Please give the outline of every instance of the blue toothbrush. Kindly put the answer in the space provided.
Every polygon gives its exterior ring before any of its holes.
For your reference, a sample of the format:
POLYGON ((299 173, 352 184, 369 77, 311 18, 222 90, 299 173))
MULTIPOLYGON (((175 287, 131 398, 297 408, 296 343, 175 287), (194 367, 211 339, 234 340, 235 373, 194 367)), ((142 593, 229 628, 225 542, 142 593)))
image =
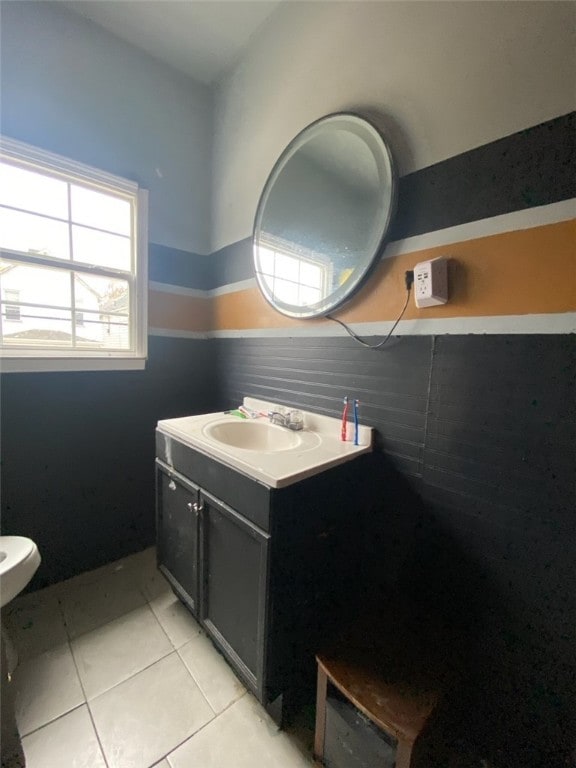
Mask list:
POLYGON ((358 411, 358 407, 359 403, 358 399, 354 399, 354 405, 353 409, 354 419, 354 445, 359 446, 359 434, 358 411))

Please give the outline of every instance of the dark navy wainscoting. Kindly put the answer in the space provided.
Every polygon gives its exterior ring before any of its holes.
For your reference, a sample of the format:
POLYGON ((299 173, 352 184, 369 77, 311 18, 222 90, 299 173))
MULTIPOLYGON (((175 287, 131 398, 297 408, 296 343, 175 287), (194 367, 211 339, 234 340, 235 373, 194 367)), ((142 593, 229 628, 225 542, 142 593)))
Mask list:
POLYGON ((155 539, 154 494, 154 432, 157 420, 213 410, 212 380, 212 349, 208 341, 153 337, 149 338, 149 359, 145 371, 4 374, 1 378, 2 450, 2 534, 30 536, 38 544, 43 560, 31 587, 40 588, 152 545, 155 539))
MULTIPOLYGON (((407 584, 447 616, 449 624, 461 623, 476 666, 468 671, 472 681, 467 690, 478 695, 467 703, 472 712, 491 697, 500 703, 481 719, 478 740, 485 748, 488 729, 497 758, 512 738, 520 765, 530 765, 536 750, 563 749, 567 743, 566 725, 555 718, 569 694, 574 672, 576 571, 575 566, 576 340, 570 335, 512 335, 446 336, 434 337, 396 337, 382 350, 366 350, 348 338, 218 339, 216 343, 222 408, 234 405, 246 394, 335 416, 341 415, 343 395, 359 398, 362 422, 376 427, 382 477, 374 486, 380 497, 370 555, 388 567, 388 584, 407 584), (529 691, 526 713, 517 707, 518 691, 529 691), (517 741, 525 743, 525 753, 518 750, 517 741), (532 736, 525 739, 529 721, 532 736)), ((463 731, 472 733, 468 722, 463 731)))
POLYGON ((445 160, 400 178, 398 207, 389 238, 394 240, 528 208, 549 204, 574 197, 576 193, 576 176, 574 172, 574 161, 576 146, 576 112, 572 112, 445 160))

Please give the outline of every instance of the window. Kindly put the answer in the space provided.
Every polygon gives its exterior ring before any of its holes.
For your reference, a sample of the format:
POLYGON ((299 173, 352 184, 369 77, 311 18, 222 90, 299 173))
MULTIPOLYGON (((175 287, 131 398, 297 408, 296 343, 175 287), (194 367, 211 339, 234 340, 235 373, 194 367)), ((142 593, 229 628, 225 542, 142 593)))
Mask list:
POLYGON ((301 246, 297 248, 294 243, 275 238, 262 239, 263 243, 259 248, 260 273, 275 299, 286 304, 313 306, 327 296, 330 291, 329 286, 332 276, 331 262, 313 250, 301 246))
POLYGON ((134 183, 2 137, 0 141, 0 346, 3 371, 46 370, 81 370, 144 367, 147 337, 147 194, 134 183))

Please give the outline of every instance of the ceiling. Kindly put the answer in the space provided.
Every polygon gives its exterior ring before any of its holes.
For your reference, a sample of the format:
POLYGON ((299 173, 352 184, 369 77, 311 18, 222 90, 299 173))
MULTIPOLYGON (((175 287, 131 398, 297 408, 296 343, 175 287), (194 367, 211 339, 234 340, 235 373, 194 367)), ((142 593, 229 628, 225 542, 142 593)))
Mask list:
POLYGON ((282 0, 69 0, 62 4, 165 63, 205 84, 213 84, 235 63, 257 30, 276 9, 282 0))

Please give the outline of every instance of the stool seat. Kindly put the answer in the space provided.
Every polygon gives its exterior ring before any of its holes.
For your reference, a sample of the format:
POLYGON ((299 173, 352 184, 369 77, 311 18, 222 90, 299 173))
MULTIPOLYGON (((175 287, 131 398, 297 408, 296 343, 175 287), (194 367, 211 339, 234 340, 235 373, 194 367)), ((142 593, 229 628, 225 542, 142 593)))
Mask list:
MULTIPOLYGON (((335 687, 346 700, 392 740, 396 768, 411 768, 413 749, 439 702, 446 683, 445 673, 439 660, 439 634, 434 624, 428 617, 412 613, 405 606, 391 604, 388 609, 377 614, 368 613, 328 648, 317 654, 317 713, 314 751, 316 759, 323 765, 326 748, 325 739, 327 731, 327 700, 330 686, 335 687)), ((383 765, 392 765, 387 757, 383 765)))
POLYGON ((438 703, 439 695, 436 690, 422 690, 407 683, 397 680, 386 674, 383 668, 374 665, 369 658, 363 660, 352 655, 348 658, 320 655, 316 656, 319 668, 343 695, 380 728, 398 740, 415 741, 438 703))

